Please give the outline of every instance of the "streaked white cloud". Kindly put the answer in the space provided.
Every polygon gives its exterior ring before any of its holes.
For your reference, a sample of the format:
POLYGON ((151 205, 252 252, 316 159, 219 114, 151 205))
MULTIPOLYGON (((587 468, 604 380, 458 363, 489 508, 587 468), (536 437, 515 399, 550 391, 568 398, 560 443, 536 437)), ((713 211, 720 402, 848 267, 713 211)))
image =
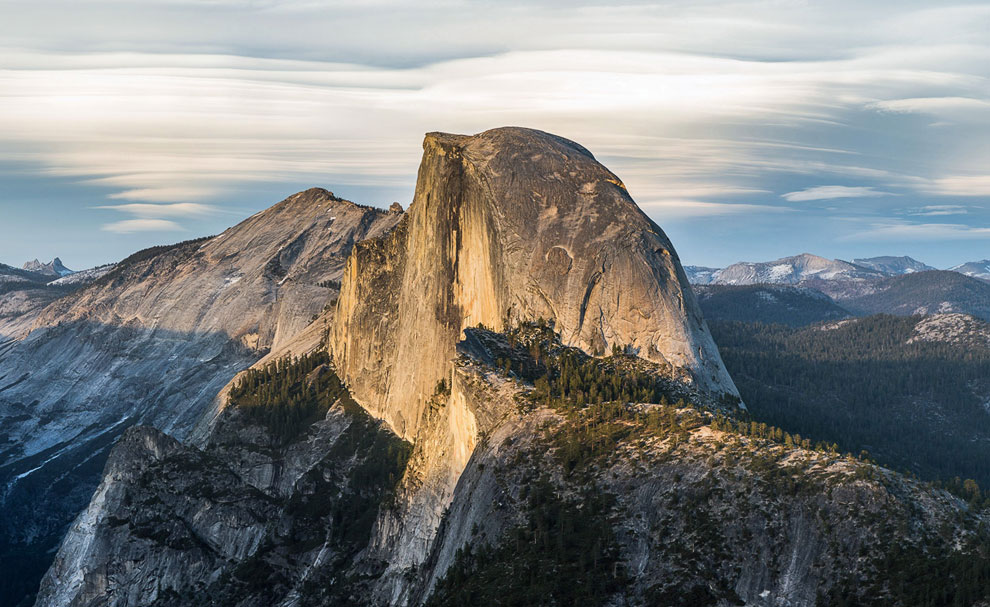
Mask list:
POLYGON ((870 107, 886 111, 905 113, 915 112, 922 113, 928 113, 940 115, 945 114, 956 117, 961 113, 976 112, 990 112, 990 101, 966 97, 930 97, 926 98, 920 98, 900 99, 875 102, 870 107))
POLYGON ((910 211, 910 215, 923 216, 937 216, 956 215, 967 214, 969 209, 965 206, 959 205, 929 205, 910 211))
MULTIPOLYGON (((247 39, 227 38, 228 53, 201 49, 187 39, 206 40, 212 10, 183 33, 143 19, 136 30, 155 29, 140 38, 129 28, 118 28, 116 50, 91 40, 79 43, 87 52, 58 52, 45 48, 2 50, 16 70, 0 73, 0 88, 17 93, 0 97, 0 152, 27 149, 54 174, 122 188, 116 197, 151 202, 199 201, 254 181, 328 181, 361 184, 406 184, 415 170, 416 142, 423 132, 436 129, 471 132, 505 124, 536 126, 569 135, 597 151, 599 142, 611 149, 634 148, 641 166, 620 157, 615 167, 641 196, 662 195, 660 176, 674 176, 674 193, 712 188, 739 193, 772 190, 758 174, 785 173, 810 176, 826 172, 879 179, 892 172, 888 162, 878 162, 844 146, 825 147, 803 131, 842 127, 848 113, 878 104, 877 98, 919 99, 909 94, 936 86, 963 90, 973 78, 907 58, 882 46, 841 55, 827 50, 830 29, 815 30, 816 43, 795 47, 789 42, 808 33, 809 8, 773 9, 757 1, 738 11, 718 5, 661 10, 655 6, 587 6, 570 12, 518 5, 485 19, 500 35, 476 31, 483 54, 457 28, 447 32, 455 55, 411 65, 361 64, 359 56, 321 47, 326 41, 312 38, 310 50, 299 49, 298 33, 270 39, 266 44, 283 50, 260 57, 247 39), (703 135, 708 148, 703 159, 672 146, 644 147, 644 139, 688 142, 703 135), (699 47, 695 38, 712 29, 733 37, 734 53, 699 47), (546 35, 530 38, 522 33, 542 26, 546 35), (789 60, 800 48, 801 60, 789 60)), ((303 28, 330 19, 307 2, 277 16, 303 28)), ((235 21, 271 18, 271 6, 220 3, 217 12, 239 5, 235 21)), ((372 14, 350 4, 343 19, 372 14)), ((375 49, 399 43, 384 35, 375 37, 375 49)), ((944 50, 949 63, 973 49, 944 50)), ((354 33, 335 24, 332 31, 348 40, 354 33)), ((197 11, 193 4, 164 2, 183 11, 197 11)), ((870 40, 868 31, 845 31, 844 35, 870 40)), ((96 18, 89 12, 77 16, 85 23, 96 18)), ((332 14, 341 6, 320 4, 332 14)), ((371 49, 365 39, 352 48, 371 49)), ((444 15, 438 23, 462 19, 444 15)), ((130 11, 118 4, 123 20, 130 11)))
POLYGON ((217 212, 216 208, 212 206, 198 203, 178 203, 164 204, 131 203, 115 205, 104 205, 93 207, 97 209, 114 210, 145 218, 181 217, 202 216, 217 212))
MULTIPOLYGON (((698 2, 523 2, 300 0, 126 1, 6 0, 0 6, 0 166, 80 184, 80 208, 94 205, 84 186, 109 192, 103 205, 208 203, 218 207, 265 184, 318 184, 330 187, 412 189, 424 131, 473 132, 509 124, 541 128, 581 142, 617 173, 653 217, 731 218, 743 224, 748 216, 783 212, 779 191, 788 202, 856 198, 860 222, 905 216, 905 209, 955 203, 940 197, 990 196, 985 167, 990 166, 990 42, 986 35, 990 9, 985 3, 941 7, 922 2, 804 2, 755 0, 698 2)), ((840 210, 793 204, 787 218, 807 216, 820 223, 840 210)), ((183 217, 149 209, 129 212, 134 218, 183 221, 183 217)), ((698 248, 729 247, 729 243, 698 241, 698 248)), ((976 209, 961 220, 984 221, 976 209)))
POLYGON ((855 198, 867 198, 892 195, 891 193, 877 190, 870 186, 845 186, 834 185, 830 186, 817 186, 783 194, 783 198, 791 202, 855 198))
POLYGON ((990 175, 951 175, 933 180, 922 189, 927 192, 942 196, 983 197, 990 196, 990 175))
POLYGON ((708 217, 730 215, 747 215, 763 213, 779 213, 792 211, 792 209, 767 205, 740 203, 722 203, 692 200, 648 200, 638 202, 645 212, 661 221, 665 219, 680 219, 698 217, 708 217))
POLYGON ((924 223, 887 222, 874 224, 871 228, 848 235, 843 240, 858 241, 918 241, 951 242, 957 240, 981 240, 990 239, 990 227, 973 226, 960 224, 924 223))
POLYGON ((102 230, 121 234, 127 234, 141 232, 165 232, 184 231, 183 227, 177 223, 173 221, 162 219, 129 219, 102 225, 102 230))

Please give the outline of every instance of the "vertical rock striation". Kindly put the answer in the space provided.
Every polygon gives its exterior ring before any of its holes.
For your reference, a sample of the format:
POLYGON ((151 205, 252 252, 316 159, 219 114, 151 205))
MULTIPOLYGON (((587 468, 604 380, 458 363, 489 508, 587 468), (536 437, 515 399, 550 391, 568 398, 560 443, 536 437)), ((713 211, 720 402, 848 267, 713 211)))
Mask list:
POLYGON ((415 437, 425 404, 440 379, 449 375, 455 346, 465 328, 481 324, 497 329, 519 320, 551 319, 567 344, 602 354, 614 346, 629 347, 641 357, 662 364, 711 397, 738 393, 724 368, 672 246, 660 228, 636 206, 620 180, 580 145, 544 132, 520 128, 500 128, 472 136, 427 134, 414 200, 401 226, 385 238, 359 244, 347 263, 331 341, 336 363, 358 401, 405 437, 415 437))
POLYGON ((479 411, 486 416, 485 404, 468 397, 453 372, 457 346, 467 328, 482 325, 499 331, 522 320, 551 320, 565 343, 592 353, 605 353, 617 345, 659 365, 662 371, 705 400, 738 399, 736 388, 725 369, 671 244, 660 228, 636 206, 620 180, 580 145, 542 131, 505 127, 470 136, 428 133, 414 199, 402 222, 385 237, 358 243, 347 261, 329 343, 339 373, 357 402, 416 446, 399 490, 399 506, 380 517, 371 553, 390 566, 377 582, 376 597, 392 605, 411 601, 409 576, 424 566, 460 478, 479 439, 479 411), (437 390, 440 381, 454 389, 447 394, 437 390))

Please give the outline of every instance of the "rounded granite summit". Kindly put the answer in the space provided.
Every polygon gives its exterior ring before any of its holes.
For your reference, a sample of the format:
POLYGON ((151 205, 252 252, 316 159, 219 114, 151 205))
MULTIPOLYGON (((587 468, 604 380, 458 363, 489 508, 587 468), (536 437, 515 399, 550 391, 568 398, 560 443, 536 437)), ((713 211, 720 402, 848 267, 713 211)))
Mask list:
POLYGON ((633 201, 621 180, 578 143, 537 130, 506 126, 472 136, 441 133, 427 133, 414 199, 399 227, 381 240, 358 244, 345 270, 331 346, 342 374, 358 400, 404 436, 413 436, 422 408, 439 380, 447 375, 463 330, 481 324, 499 331, 521 320, 551 320, 565 344, 601 354, 618 345, 662 366, 701 394, 737 396, 736 388, 724 368, 673 247, 666 235, 633 201))

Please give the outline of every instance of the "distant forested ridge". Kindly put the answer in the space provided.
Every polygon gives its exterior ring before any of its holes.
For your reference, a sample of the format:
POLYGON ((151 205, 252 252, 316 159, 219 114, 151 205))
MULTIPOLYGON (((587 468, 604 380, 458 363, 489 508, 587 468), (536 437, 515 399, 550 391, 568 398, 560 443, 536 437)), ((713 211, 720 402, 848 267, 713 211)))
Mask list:
POLYGON ((724 361, 754 418, 815 439, 837 442, 841 450, 856 453, 866 451, 881 464, 930 479, 972 478, 984 487, 990 486, 990 413, 986 410, 990 389, 990 347, 975 340, 967 344, 912 340, 919 317, 874 316, 803 328, 757 323, 710 320, 710 326, 724 361))

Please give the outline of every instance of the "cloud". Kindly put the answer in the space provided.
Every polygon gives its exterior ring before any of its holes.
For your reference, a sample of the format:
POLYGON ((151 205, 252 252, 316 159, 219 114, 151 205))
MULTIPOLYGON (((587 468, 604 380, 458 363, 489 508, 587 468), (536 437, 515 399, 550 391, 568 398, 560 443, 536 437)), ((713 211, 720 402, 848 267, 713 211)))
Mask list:
POLYGON ((102 226, 101 230, 122 234, 127 234, 141 232, 154 232, 185 231, 180 225, 172 221, 163 219, 130 219, 106 224, 102 226))
POLYGON ((819 186, 807 188, 803 190, 786 193, 781 196, 791 202, 855 198, 875 197, 892 195, 890 192, 878 191, 869 186, 858 186, 854 187, 833 185, 835 186, 819 186))
MULTIPOLYGON (((786 201, 860 199, 856 212, 904 217, 906 207, 941 206, 940 196, 990 195, 990 183, 980 180, 990 158, 990 44, 985 31, 986 7, 923 8, 920 3, 734 1, 625 3, 621 6, 601 0, 479 3, 449 0, 408 3, 380 0, 372 6, 353 0, 216 0, 208 3, 180 0, 81 3, 64 0, 8 0, 0 14, 0 168, 80 185, 79 206, 93 205, 87 186, 100 191, 123 217, 184 223, 184 218, 216 219, 173 204, 233 201, 254 207, 281 184, 324 184, 342 190, 413 189, 423 132, 438 130, 469 133, 507 124, 537 127, 581 142, 621 177, 635 198, 659 218, 729 216, 743 228, 748 214, 783 213, 786 201), (791 191, 815 183, 861 183, 873 186, 821 186, 791 191), (899 193, 897 208, 885 198, 899 193)), ((793 203, 790 216, 778 215, 782 232, 796 226, 799 217, 825 221, 840 211, 793 203)), ((698 247, 739 247, 748 244, 698 234, 698 247)), ((983 221, 975 209, 959 220, 983 221)))
POLYGON ((910 215, 925 216, 936 216, 951 215, 968 214, 968 208, 960 205, 929 205, 910 211, 910 215))
POLYGON ((792 209, 767 205, 740 203, 721 203, 691 200, 654 200, 640 203, 639 206, 648 214, 661 221, 665 219, 674 219, 762 213, 773 213, 790 212, 792 209))
POLYGON ((975 98, 963 97, 927 97, 925 98, 914 98, 883 101, 872 103, 869 107, 897 113, 909 113, 913 112, 938 114, 949 113, 956 116, 959 111, 973 111, 990 112, 990 101, 975 98))
POLYGON ((990 239, 990 228, 956 224, 925 223, 921 224, 890 222, 873 224, 872 228, 846 236, 841 240, 858 241, 943 241, 966 240, 979 240, 990 239))
POLYGON ((990 196, 990 175, 971 175, 965 176, 953 175, 932 180, 922 188, 925 192, 945 196, 990 196))
POLYGON ((182 217, 201 216, 218 212, 214 206, 197 203, 150 204, 146 203, 130 203, 128 204, 97 206, 93 208, 119 211, 144 218, 182 217))

